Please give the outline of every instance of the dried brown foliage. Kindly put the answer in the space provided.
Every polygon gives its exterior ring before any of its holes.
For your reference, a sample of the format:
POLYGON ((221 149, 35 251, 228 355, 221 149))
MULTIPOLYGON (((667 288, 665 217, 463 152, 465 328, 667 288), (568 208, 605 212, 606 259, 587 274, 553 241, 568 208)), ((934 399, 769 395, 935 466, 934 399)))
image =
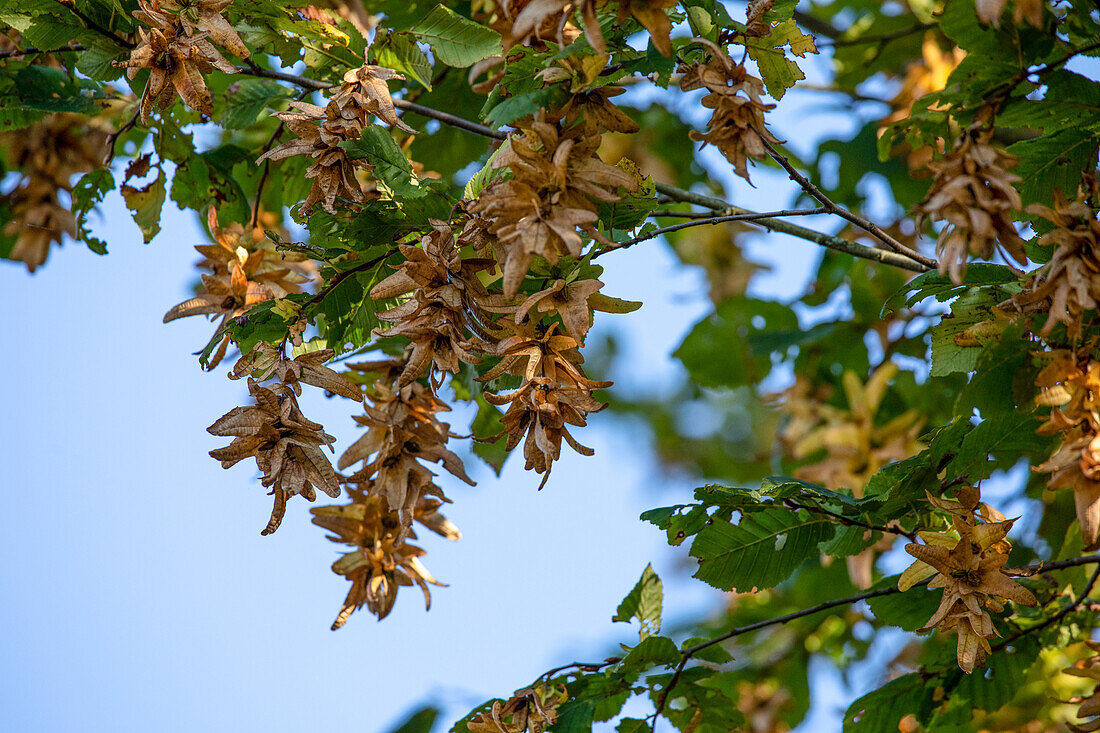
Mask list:
POLYGON ((601 139, 579 127, 565 130, 540 118, 522 125, 522 134, 511 136, 509 154, 499 156, 496 168, 510 167, 513 175, 510 179, 492 184, 469 207, 470 212, 486 219, 497 261, 502 264, 504 293, 507 298, 514 298, 534 258, 540 256, 555 265, 561 256, 580 257, 583 242, 581 233, 605 242, 593 225, 598 219, 598 203, 620 200, 619 188, 634 189, 637 179, 622 169, 605 163, 596 155, 601 139))
POLYGON ((1014 572, 1005 569, 1011 547, 1005 537, 1013 522, 980 501, 980 493, 976 487, 966 486, 955 490, 957 501, 928 496, 934 506, 952 514, 955 533, 920 532, 925 544, 909 543, 905 550, 917 560, 900 577, 898 587, 904 591, 931 575, 928 587, 945 589, 939 607, 921 630, 937 628, 945 632, 954 631, 958 634, 957 659, 960 668, 968 674, 983 663, 990 650, 989 639, 999 636, 987 611, 1003 611, 1003 599, 1022 605, 1034 606, 1038 604, 1033 594, 1010 577, 1014 572))
MULTIPOLYGON (((383 497, 350 488, 351 504, 312 508, 313 523, 333 533, 328 539, 357 548, 340 557, 332 566, 333 571, 346 577, 352 585, 338 615, 331 628, 335 630, 341 627, 352 613, 364 605, 381 620, 392 610, 399 586, 419 586, 424 594, 426 607, 430 609, 430 584, 442 586, 418 559, 426 553, 422 548, 410 544, 406 541, 417 537, 413 530, 402 530, 401 520, 396 511, 389 510, 383 497)), ((414 508, 415 519, 436 533, 453 540, 461 538, 457 528, 438 513, 439 502, 423 498, 414 508)))
POLYGON ((271 488, 275 501, 271 517, 262 534, 270 534, 277 529, 285 512, 286 501, 291 496, 300 494, 312 502, 316 497, 315 487, 332 497, 338 497, 340 490, 336 475, 328 459, 321 450, 322 445, 330 448, 335 439, 322 431, 322 426, 305 418, 298 406, 296 393, 292 386, 280 383, 268 388, 249 378, 248 388, 255 401, 254 405, 237 407, 217 420, 207 431, 214 435, 235 438, 229 446, 211 451, 210 455, 221 462, 223 468, 229 468, 245 458, 255 458, 257 466, 263 474, 262 485, 271 488))
POLYGON ((1054 247, 1052 257, 1033 274, 1023 292, 1013 298, 1013 303, 1025 312, 1044 312, 1049 314, 1040 334, 1047 336, 1058 323, 1065 324, 1069 335, 1075 339, 1081 335, 1084 311, 1097 308, 1100 298, 1100 226, 1095 207, 1100 199, 1100 190, 1095 179, 1090 179, 1086 186, 1081 189, 1076 200, 1071 202, 1059 189, 1054 192, 1054 208, 1037 205, 1028 206, 1028 212, 1042 217, 1054 224, 1055 228, 1037 239, 1036 245, 1054 247))
POLYGON ((236 57, 245 58, 250 54, 237 33, 221 14, 232 0, 201 0, 185 3, 138 0, 140 9, 132 15, 146 26, 138 28, 140 40, 127 61, 114 63, 118 67, 127 69, 127 77, 132 80, 140 69, 149 69, 150 75, 141 98, 139 110, 143 124, 147 124, 154 106, 162 110, 171 105, 177 94, 186 105, 205 115, 213 115, 213 100, 203 77, 215 68, 229 74, 237 73, 236 67, 226 59, 214 45, 220 45, 236 57))
MULTIPOLYGON (((217 244, 195 246, 205 259, 197 266, 210 269, 211 274, 201 274, 201 285, 195 296, 172 307, 164 316, 165 323, 181 318, 196 315, 221 316, 219 331, 223 330, 230 318, 243 315, 253 304, 299 291, 299 284, 305 279, 284 262, 275 259, 281 257, 256 240, 254 232, 246 233, 241 225, 235 223, 223 229, 219 226, 215 209, 212 205, 208 211, 208 224, 217 244)), ((229 334, 225 333, 216 351, 208 363, 208 368, 215 368, 224 356, 230 340, 229 334)), ((292 256, 291 260, 301 260, 292 256)))
POLYGON ((1052 407, 1048 420, 1037 430, 1042 435, 1059 435, 1061 442, 1047 461, 1035 467, 1034 471, 1051 474, 1047 484, 1050 489, 1073 489, 1077 515, 1086 546, 1092 549, 1100 545, 1100 402, 1100 363, 1090 357, 1091 349, 1083 348, 1078 353, 1068 349, 1059 349, 1041 354, 1048 362, 1035 379, 1041 394, 1035 399, 1038 405, 1052 407))
POLYGON ((541 685, 517 690, 509 700, 503 702, 499 700, 494 701, 489 711, 478 713, 466 724, 471 733, 544 733, 558 718, 557 708, 568 699, 568 694, 564 686, 560 685, 555 688, 541 685))
POLYGON ((1066 674, 1091 680, 1099 684, 1089 695, 1072 701, 1080 704, 1076 715, 1080 719, 1089 718, 1087 722, 1079 724, 1067 723, 1067 727, 1075 733, 1090 733, 1100 730, 1100 642, 1086 640, 1085 644, 1094 654, 1077 662, 1072 666, 1065 670, 1066 674))
POLYGON ((14 247, 8 257, 24 263, 29 271, 33 272, 46 261, 52 243, 61 244, 65 235, 76 238, 76 222, 69 208, 60 202, 59 192, 72 192, 72 180, 75 175, 92 170, 100 166, 107 150, 108 130, 106 124, 98 118, 88 120, 72 114, 55 114, 25 129, 0 135, 0 143, 4 148, 7 160, 23 174, 15 187, 0 198, 0 203, 11 209, 11 220, 4 226, 3 235, 16 237, 14 247))
POLYGON ((716 45, 708 41, 703 41, 711 51, 710 60, 705 64, 697 63, 682 69, 684 74, 679 86, 684 92, 705 87, 709 92, 702 100, 703 105, 714 110, 706 133, 691 132, 692 139, 715 145, 733 166, 737 174, 749 181, 747 159, 762 160, 768 155, 763 141, 773 144, 781 143, 766 128, 764 114, 776 106, 761 101, 764 88, 761 80, 749 74, 742 64, 736 64, 716 45))
POLYGON ((386 81, 405 78, 396 72, 386 68, 366 64, 346 73, 341 84, 324 107, 298 101, 289 102, 293 110, 274 114, 297 138, 285 142, 261 155, 256 162, 277 161, 302 154, 312 160, 304 176, 314 181, 310 193, 299 209, 303 215, 308 215, 319 202, 325 211, 336 214, 338 200, 360 205, 367 200, 355 174, 356 167, 369 168, 368 161, 352 161, 340 146, 341 142, 358 139, 374 115, 392 126, 407 132, 415 132, 398 118, 386 81))
POLYGON ((961 135, 954 148, 941 160, 928 163, 936 178, 924 201, 917 207, 918 223, 925 218, 946 223, 939 236, 936 249, 941 273, 948 273, 954 282, 961 282, 969 254, 988 260, 997 248, 1021 265, 1027 264, 1023 240, 1017 235, 1012 214, 1022 208, 1022 202, 1013 184, 1021 179, 1007 170, 1017 163, 1014 157, 991 145, 993 130, 980 121, 961 135))
POLYGON ((398 382, 406 367, 404 358, 385 361, 351 365, 352 369, 378 378, 365 387, 365 415, 354 418, 367 431, 340 456, 338 467, 342 470, 360 462, 362 466, 346 480, 360 485, 369 485, 371 494, 384 498, 390 510, 399 514, 399 530, 408 530, 413 520, 414 508, 423 498, 431 496, 447 501, 441 489, 433 481, 435 475, 423 462, 438 463, 451 474, 471 485, 475 484, 466 473, 461 459, 446 447, 451 427, 435 416, 451 408, 417 380, 398 387, 398 382))

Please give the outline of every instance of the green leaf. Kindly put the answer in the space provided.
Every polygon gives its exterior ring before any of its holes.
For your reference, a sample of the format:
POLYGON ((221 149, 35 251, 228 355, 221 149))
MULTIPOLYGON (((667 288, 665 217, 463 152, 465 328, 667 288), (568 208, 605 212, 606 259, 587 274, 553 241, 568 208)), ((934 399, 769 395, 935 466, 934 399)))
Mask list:
POLYGON ((815 514, 803 520, 796 511, 778 507, 761 511, 745 512, 739 524, 717 519, 700 531, 691 547, 690 554, 700 560, 700 567, 694 576, 717 588, 742 592, 772 587, 786 579, 809 557, 816 552, 819 543, 832 537, 835 525, 827 518, 815 514))
POLYGON ((972 483, 987 477, 997 466, 1007 469, 1026 456, 1043 457, 1044 443, 1036 439, 1035 432, 1042 422, 1030 412, 1016 411, 985 419, 971 430, 963 440, 957 454, 947 466, 947 476, 967 476, 972 483), (994 462, 989 461, 990 455, 998 461, 994 462))
POLYGON ((1012 700, 1025 683, 1028 671, 1036 661, 1041 645, 1035 637, 1021 637, 1004 649, 990 655, 983 670, 977 670, 969 675, 960 674, 961 679, 951 694, 967 701, 968 706, 992 712, 996 711, 1012 700))
POLYGON ((373 167, 375 176, 387 185, 396 197, 415 198, 425 195, 428 191, 414 174, 411 163, 395 142, 388 130, 380 126, 372 125, 363 129, 360 139, 341 142, 340 146, 348 152, 349 158, 366 158, 373 167))
POLYGON ((94 252, 98 254, 107 254, 106 243, 91 234, 86 225, 87 214, 95 208, 103 199, 108 192, 115 189, 116 183, 109 168, 100 168, 89 172, 80 178, 72 188, 73 213, 76 219, 79 238, 94 252))
POLYGON ((681 658, 681 654, 675 643, 670 638, 661 636, 649 636, 632 648, 621 664, 626 668, 645 669, 660 665, 669 666, 677 664, 681 658))
POLYGON ((372 47, 376 64, 395 70, 415 80, 428 91, 432 91, 432 67, 427 57, 419 47, 411 34, 404 32, 390 33, 380 44, 378 42, 372 47))
POLYGON ((265 109, 269 107, 274 100, 291 97, 288 89, 274 82, 263 79, 248 79, 232 86, 226 93, 226 103, 218 122, 225 129, 245 129, 256 123, 265 109))
POLYGON ((798 321, 793 311, 785 305, 738 296, 723 301, 715 311, 694 326, 674 354, 686 367, 694 380, 703 386, 712 387, 724 386, 733 387, 758 381, 771 370, 770 354, 751 354, 749 337, 766 331, 798 328, 798 321))
POLYGON ((845 526, 837 529, 836 533, 832 539, 822 544, 821 550, 824 554, 834 557, 845 557, 857 555, 878 541, 882 536, 881 532, 871 531, 859 526, 845 526))
POLYGON ((943 316, 940 322, 931 329, 932 376, 940 377, 959 372, 973 372, 985 343, 996 340, 1004 324, 997 325, 993 308, 1007 297, 1007 293, 998 286, 969 288, 951 305, 951 313, 943 316), (972 327, 988 322, 985 330, 976 329, 966 333, 972 327))
POLYGON ((474 199, 499 176, 510 174, 510 170, 506 168, 502 169, 494 167, 494 163, 504 151, 509 149, 507 142, 493 152, 485 163, 471 178, 464 187, 463 199, 474 199))
POLYGON ((843 723, 843 733, 897 733, 901 719, 910 714, 915 714, 919 720, 925 718, 932 706, 932 692, 918 673, 909 673, 893 680, 854 701, 846 711, 843 723))
POLYGON ((1016 282, 1019 278, 1007 266, 985 263, 970 263, 967 268, 963 283, 955 284, 948 275, 942 274, 935 270, 923 273, 914 278, 889 298, 883 312, 887 313, 897 308, 899 303, 904 302, 905 306, 910 308, 929 297, 933 297, 942 302, 963 293, 968 287, 995 284, 1016 282))
POLYGON ((442 5, 438 5, 420 22, 410 31, 421 40, 429 44, 437 59, 448 66, 457 67, 467 67, 487 58, 502 53, 501 38, 497 32, 461 16, 442 5))
MULTIPOLYGON (((693 658, 695 658, 715 664, 726 664, 734 659, 733 655, 723 647, 719 642, 706 647, 694 653, 693 658)), ((688 649, 711 640, 701 637, 692 637, 681 643, 681 652, 688 649)))
POLYGON ((128 51, 95 33, 83 40, 84 50, 78 54, 76 64, 77 70, 92 79, 100 81, 113 81, 123 75, 124 70, 113 66, 114 62, 122 60, 128 56, 128 51))
POLYGON ((782 98, 788 88, 793 87, 797 81, 804 79, 805 75, 794 61, 786 57, 784 46, 797 56, 802 57, 809 53, 817 53, 813 37, 803 33, 792 18, 774 26, 768 36, 761 38, 751 38, 746 41, 747 54, 756 62, 769 95, 778 100, 782 98))
POLYGON ((1052 194, 1055 189, 1060 189, 1072 200, 1081 182, 1081 172, 1095 167, 1099 138, 1093 133, 1077 128, 1073 128, 1012 144, 1006 151, 1021 158, 1020 163, 1011 171, 1023 179, 1016 185, 1025 205, 1036 202, 1048 205, 1052 204, 1052 194))
POLYGON ((160 230, 160 218, 163 205, 166 197, 165 178, 163 171, 158 170, 157 178, 153 181, 140 189, 124 184, 120 189, 127 206, 131 210, 135 222, 143 233, 144 243, 148 244, 160 230))
POLYGON ((421 708, 412 713, 406 720, 397 727, 393 729, 390 733, 430 733, 440 712, 438 708, 429 705, 421 708))
MULTIPOLYGON (((188 208, 204 213, 209 205, 215 205, 223 221, 248 221, 251 213, 248 198, 241 186, 232 175, 232 167, 249 153, 238 146, 226 145, 198 155, 191 155, 178 161, 171 188, 171 197, 180 208, 188 208)), ((187 144, 184 140, 176 143, 187 144)))
POLYGON ((557 722, 548 729, 557 733, 589 733, 592 727, 596 704, 592 699, 583 699, 579 700, 569 700, 560 707, 557 722))
POLYGON ((621 603, 612 619, 613 622, 629 622, 636 618, 641 622, 640 640, 644 641, 647 637, 660 632, 663 597, 662 581, 648 564, 641 577, 634 587, 621 603))
MULTIPOLYGON (((244 316, 231 319, 227 322, 227 329, 233 341, 237 343, 241 353, 248 354, 260 341, 275 344, 287 337, 288 323, 274 309, 276 305, 276 300, 268 300, 253 305, 244 316)), ((204 353, 200 361, 205 366, 210 353, 204 353)), ((217 333, 211 343, 216 345, 218 338, 217 333)), ((293 298, 302 296, 289 296, 293 298)))
MULTIPOLYGON (((867 601, 875 617, 879 622, 900 628, 907 631, 914 631, 924 626, 938 608, 942 593, 935 590, 930 590, 923 586, 910 588, 905 592, 871 598, 867 601)), ((875 584, 872 589, 896 587, 900 575, 893 575, 875 584)))
POLYGON ((620 720, 616 728, 617 733, 649 733, 650 728, 648 720, 631 718, 625 718, 620 720))
POLYGON ((371 341, 372 330, 383 325, 375 314, 394 305, 393 301, 376 301, 368 296, 370 288, 391 271, 384 260, 369 271, 355 273, 346 277, 328 291, 317 307, 324 318, 324 326, 322 336, 326 339, 328 347, 333 349, 339 354, 351 348, 359 347, 371 341))
POLYGON ((43 66, 30 66, 17 71, 15 75, 15 84, 23 109, 50 113, 59 112, 70 112, 86 114, 93 114, 101 110, 101 105, 96 101, 106 98, 106 94, 93 82, 73 78, 60 69, 43 66))
POLYGON ((471 424, 471 431, 475 438, 482 439, 473 441, 472 451, 493 469, 494 473, 499 477, 505 462, 510 454, 506 447, 507 437, 500 410, 486 401, 480 391, 476 395, 478 412, 471 424), (495 441, 487 442, 482 440, 493 436, 498 436, 495 441))
POLYGON ((41 51, 54 51, 67 45, 70 41, 77 40, 83 41, 91 35, 84 27, 51 15, 37 16, 35 23, 22 32, 21 46, 26 47, 34 47, 41 51))

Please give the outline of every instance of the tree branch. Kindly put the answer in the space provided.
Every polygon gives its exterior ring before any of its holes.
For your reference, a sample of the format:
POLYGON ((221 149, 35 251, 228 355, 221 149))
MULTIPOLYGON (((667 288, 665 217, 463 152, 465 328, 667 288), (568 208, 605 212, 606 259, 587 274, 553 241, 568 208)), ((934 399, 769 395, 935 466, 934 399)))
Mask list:
MULTIPOLYGON (((755 223, 769 230, 800 238, 843 253, 920 273, 934 268, 895 252, 869 247, 832 235, 822 233, 779 219, 754 219, 755 223)), ((668 198, 705 207, 724 214, 751 214, 755 212, 731 205, 724 200, 684 190, 661 182, 656 182, 657 191, 668 198)))
POLYGON ((934 23, 917 23, 911 26, 888 33, 873 35, 869 35, 853 38, 843 38, 835 37, 817 44, 820 47, 841 47, 871 44, 877 44, 881 47, 894 40, 936 27, 934 23))
POLYGON ((803 509, 809 512, 825 515, 835 518, 839 523, 849 526, 861 527, 870 530, 888 534, 892 534, 906 538, 911 542, 916 543, 918 538, 915 532, 910 532, 903 529, 869 524, 831 511, 820 506, 803 504, 792 499, 784 499, 784 504, 791 508, 798 509, 803 509))
POLYGON ((72 44, 48 51, 32 47, 28 47, 21 49, 13 49, 4 51, 0 51, 0 60, 9 58, 39 54, 48 54, 78 51, 84 50, 83 46, 79 44, 72 44))
MULTIPOLYGON (((393 102, 396 107, 472 133, 500 140, 507 140, 508 134, 447 113, 406 100, 395 98, 393 102)), ((243 74, 287 82, 312 90, 322 90, 332 88, 332 84, 284 72, 267 70, 253 65, 236 67, 243 74)))
POLYGON ((123 48, 134 49, 136 44, 119 36, 109 29, 103 27, 98 24, 76 7, 74 0, 54 0, 60 5, 66 8, 80 19, 89 30, 92 30, 108 38, 123 48))
POLYGON ((1066 616, 1082 604, 1090 594, 1100 576, 1100 566, 1094 572, 1084 588, 1072 603, 1055 615, 1032 627, 1014 633, 992 647, 993 652, 999 651, 1012 642, 1022 637, 1058 623, 1066 616))
POLYGON ((751 212, 717 216, 705 216, 694 220, 656 229, 638 237, 606 246, 597 252, 593 257, 599 256, 608 252, 628 248, 641 242, 649 240, 668 233, 696 226, 711 225, 736 221, 753 221, 772 218, 813 215, 827 213, 823 207, 815 209, 785 210, 759 213, 751 212))
POLYGON ((798 184, 809 195, 820 203, 828 213, 835 214, 863 229, 895 251, 931 269, 935 269, 939 266, 935 260, 927 257, 903 245, 895 238, 880 229, 876 224, 841 207, 836 204, 792 165, 787 157, 778 152, 765 138, 760 139, 773 159, 788 172, 789 177, 798 184))
MULTIPOLYGON (((680 659, 669 682, 658 699, 651 730, 655 729, 656 721, 670 699, 671 693, 691 658, 700 651, 738 636, 770 626, 781 624, 834 608, 878 597, 900 593, 897 586, 873 590, 822 603, 816 606, 736 628, 682 651, 680 659)), ((1035 571, 1031 574, 1044 574, 1055 571, 1100 562, 1100 554, 1038 564, 1030 569, 1035 571)), ((1099 567, 1088 585, 1075 603, 1052 618, 1042 626, 1057 622, 1083 601, 1100 575, 1099 567)), ((1000 648, 1024 634, 1022 633, 1010 637, 996 647, 1000 648)), ((928 585, 927 580, 913 587, 928 585)), ((1024 633, 1030 633, 1040 627, 1034 627, 1024 633)))

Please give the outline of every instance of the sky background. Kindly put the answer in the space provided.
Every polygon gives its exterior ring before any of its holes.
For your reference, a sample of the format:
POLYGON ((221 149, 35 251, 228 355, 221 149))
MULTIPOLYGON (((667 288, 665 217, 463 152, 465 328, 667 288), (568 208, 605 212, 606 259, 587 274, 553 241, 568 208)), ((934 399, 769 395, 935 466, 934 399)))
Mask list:
MULTIPOLYGON (((645 432, 602 412, 576 437, 597 450, 592 459, 565 452, 545 490, 514 456, 499 479, 475 458, 466 459, 475 489, 442 472, 439 482, 454 503, 444 510, 465 535, 456 544, 422 531, 426 567, 451 587, 435 589, 429 613, 417 588, 402 588, 392 614, 380 624, 363 609, 336 633, 328 630, 348 588, 329 568, 340 552, 309 519, 309 503, 295 497, 277 534, 260 537, 271 507, 251 460, 226 471, 205 453, 227 442, 205 431, 216 418, 247 399, 246 385, 200 369, 192 353, 204 345, 215 327, 200 317, 162 324, 162 313, 188 296, 203 232, 193 216, 166 202, 160 235, 146 247, 116 192, 110 194, 96 228, 112 249, 104 258, 70 242, 32 277, 13 264, 0 266, 0 309, 9 314, 0 369, 0 464, 7 495, 0 528, 0 731, 350 730, 382 733, 422 701, 441 703, 447 724, 489 697, 506 697, 547 669, 576 660, 597 660, 616 652, 615 642, 636 642, 636 628, 609 620, 649 561, 666 581, 666 625, 722 606, 723 593, 672 577, 687 552, 667 548, 662 531, 637 519, 644 509, 690 500, 695 482, 667 475, 654 463, 645 432)), ((655 241, 606 257, 605 293, 646 303, 632 315, 598 315, 593 340, 613 331, 636 371, 622 374, 618 389, 671 393, 679 373, 670 355, 692 324, 710 310, 703 272, 680 265, 664 243, 655 241)), ((792 92, 772 117, 773 127, 801 153, 830 131, 859 129, 860 121, 825 94, 792 92)), ((773 270, 754 281, 754 295, 795 296, 821 252, 806 242, 772 235, 755 238, 747 251, 773 270)), ((777 174, 756 169, 757 189, 719 173, 732 202, 751 208, 776 208, 791 202, 794 188, 777 174)), ((338 438, 337 455, 357 437, 346 401, 327 400, 307 387, 302 411, 338 438)), ((814 666, 814 712, 804 731, 830 724, 852 694, 835 675, 814 666)), ((835 229, 831 222, 809 220, 806 226, 835 229)), ((466 416, 453 420, 460 433, 466 416)))

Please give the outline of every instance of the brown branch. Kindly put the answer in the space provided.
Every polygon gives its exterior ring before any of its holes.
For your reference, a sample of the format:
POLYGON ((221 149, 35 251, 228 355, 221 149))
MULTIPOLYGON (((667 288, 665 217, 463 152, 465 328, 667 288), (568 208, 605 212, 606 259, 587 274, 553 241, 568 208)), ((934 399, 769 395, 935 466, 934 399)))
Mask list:
POLYGON ((1055 615, 1032 627, 1014 633, 992 647, 993 652, 999 651, 1012 642, 1024 636, 1035 632, 1054 624, 1058 623, 1066 616, 1082 604, 1090 594, 1100 576, 1100 567, 1098 567, 1076 599, 1068 606, 1055 615))
POLYGON ((28 55, 41 54, 48 54, 78 51, 84 50, 84 46, 80 44, 71 44, 52 50, 44 50, 32 47, 0 51, 0 59, 4 59, 28 55))
MULTIPOLYGON (((447 113, 396 97, 393 102, 396 107, 475 134, 500 140, 508 139, 507 133, 493 129, 447 113)), ((332 84, 284 72, 262 69, 254 65, 237 67, 242 74, 288 82, 312 90, 321 90, 332 88, 332 84)))
POLYGON ((820 203, 830 213, 835 214, 866 231, 894 251, 931 269, 936 269, 939 265, 934 259, 926 257, 902 244, 895 238, 883 231, 876 224, 841 207, 836 204, 792 165, 787 157, 778 152, 772 144, 765 139, 760 139, 771 156, 805 192, 820 203))
MULTIPOLYGON (((782 624, 834 608, 878 597, 901 593, 897 586, 887 588, 873 590, 822 603, 816 606, 736 628, 713 638, 684 650, 671 678, 659 698, 653 716, 651 731, 655 728, 657 719, 663 711, 670 699, 670 694, 681 676, 689 660, 702 650, 744 634, 774 625, 782 624)), ((1033 574, 1044 574, 1055 571, 1100 562, 1100 555, 1089 555, 1046 563, 1041 563, 1028 569, 1033 570, 1033 574)), ((1100 573, 1099 568, 1086 590, 1081 595, 1081 600, 1088 594, 1100 573)), ((1062 611, 1049 622, 1053 623, 1062 618, 1070 612, 1071 608, 1062 611)), ((1007 638, 998 648, 1024 634, 1020 634, 1007 638)), ((914 587, 927 585, 928 580, 915 585, 914 587)))
POLYGON ((829 23, 807 12, 795 10, 793 16, 797 24, 802 26, 816 35, 820 35, 832 39, 839 38, 844 32, 829 23))
POLYGON ((128 131, 134 127, 139 117, 140 111, 135 111, 128 121, 122 125, 119 129, 113 132, 108 136, 106 141, 108 150, 103 161, 103 165, 110 166, 116 154, 116 145, 119 138, 128 131))
POLYGON ((79 18, 89 30, 92 30, 108 38, 121 47, 129 49, 134 49, 136 44, 119 36, 109 29, 99 25, 75 6, 74 0, 56 0, 57 3, 67 9, 79 18))
POLYGON ((628 248, 638 243, 653 239, 664 234, 696 226, 711 225, 736 221, 753 221, 774 218, 813 215, 827 213, 823 207, 815 209, 785 210, 759 213, 750 212, 717 216, 707 216, 690 221, 656 229, 645 234, 631 239, 605 246, 592 256, 596 257, 620 249, 628 248))
MULTIPOLYGON (((760 219, 753 222, 769 230, 800 238, 843 253, 920 273, 934 268, 908 257, 892 251, 864 246, 852 241, 806 228, 781 219, 760 219)), ((671 199, 699 205, 724 214, 753 214, 749 210, 734 206, 721 199, 688 191, 664 183, 656 182, 656 188, 659 193, 671 199)))

